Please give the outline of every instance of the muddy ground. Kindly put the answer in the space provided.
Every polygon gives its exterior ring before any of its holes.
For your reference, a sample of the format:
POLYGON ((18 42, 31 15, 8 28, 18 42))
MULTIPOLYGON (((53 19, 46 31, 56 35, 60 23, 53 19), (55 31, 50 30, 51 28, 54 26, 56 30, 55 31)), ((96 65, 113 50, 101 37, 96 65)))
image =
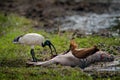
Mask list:
POLYGON ((43 24, 35 24, 34 27, 38 29, 49 29, 51 28, 53 30, 57 30, 60 23, 60 22, 53 19, 60 17, 65 17, 67 15, 80 14, 84 15, 84 13, 88 13, 91 12, 99 14, 105 13, 109 13, 117 11, 120 11, 120 9, 119 5, 120 3, 111 3, 109 2, 107 3, 89 2, 78 0, 71 0, 73 1, 69 0, 1 0, 0 3, 0 11, 4 12, 6 17, 9 13, 15 13, 37 21, 43 24))
MULTIPOLYGON (((88 13, 91 12, 99 14, 106 13, 116 12, 118 11, 119 13, 120 9, 120 6, 119 8, 120 3, 99 3, 87 2, 81 1, 75 2, 78 0, 1 0, 0 3, 0 12, 4 12, 5 16, 6 16, 11 13, 15 13, 21 16, 25 16, 25 17, 33 20, 37 20, 35 21, 39 22, 33 25, 35 26, 32 27, 39 29, 43 29, 48 30, 53 29, 50 31, 57 30, 59 25, 60 25, 60 22, 53 19, 60 17, 65 17, 67 15, 79 14, 84 15, 84 13, 88 13), (43 24, 38 24, 41 23, 43 24)), ((78 33, 78 37, 81 37, 81 34, 78 33)), ((118 45, 116 48, 120 49, 120 48, 118 45)), ((108 36, 110 36, 107 34, 103 34, 108 36)), ((104 32, 106 32, 105 30, 104 32)))

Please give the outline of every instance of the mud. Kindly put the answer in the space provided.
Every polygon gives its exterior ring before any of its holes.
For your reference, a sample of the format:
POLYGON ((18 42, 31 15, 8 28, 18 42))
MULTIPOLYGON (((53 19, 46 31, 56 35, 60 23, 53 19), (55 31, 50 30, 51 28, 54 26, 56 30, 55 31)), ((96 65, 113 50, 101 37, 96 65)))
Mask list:
POLYGON ((39 29, 43 29, 49 32, 56 31, 58 30, 58 27, 62 25, 61 22, 61 17, 63 18, 67 16, 76 15, 76 14, 83 15, 84 17, 85 13, 90 13, 91 13, 91 12, 96 14, 111 13, 116 13, 116 14, 120 12, 119 2, 113 2, 115 3, 109 2, 98 2, 100 1, 96 2, 93 2, 81 0, 71 0, 73 1, 69 0, 31 0, 33 1, 29 0, 1 0, 0 3, 0 11, 4 12, 6 16, 11 13, 15 13, 37 21, 41 23, 42 23, 42 25, 40 24, 34 24, 34 26, 32 27, 39 29), (56 20, 54 19, 58 18, 60 19, 56 20))

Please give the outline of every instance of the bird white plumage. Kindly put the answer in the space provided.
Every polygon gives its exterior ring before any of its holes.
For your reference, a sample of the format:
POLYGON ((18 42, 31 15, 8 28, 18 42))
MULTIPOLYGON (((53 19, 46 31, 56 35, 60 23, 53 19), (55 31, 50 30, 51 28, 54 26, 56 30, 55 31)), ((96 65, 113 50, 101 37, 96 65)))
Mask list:
POLYGON ((35 45, 42 45, 42 44, 44 41, 44 37, 42 35, 35 33, 30 33, 26 34, 24 36, 20 37, 19 42, 19 43, 32 46, 35 45))

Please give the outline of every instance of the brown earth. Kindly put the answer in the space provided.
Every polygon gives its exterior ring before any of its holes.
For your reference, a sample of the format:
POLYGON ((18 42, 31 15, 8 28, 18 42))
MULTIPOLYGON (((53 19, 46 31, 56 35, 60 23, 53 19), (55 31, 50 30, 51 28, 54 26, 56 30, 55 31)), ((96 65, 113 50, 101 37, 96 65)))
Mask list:
POLYGON ((45 29, 50 28, 54 28, 58 27, 59 21, 54 20, 55 18, 60 17, 65 17, 67 15, 78 14, 82 14, 90 12, 98 13, 99 14, 108 12, 108 13, 115 10, 120 10, 119 5, 119 3, 109 4, 111 3, 99 3, 87 2, 78 0, 78 2, 75 0, 70 1, 72 0, 1 0, 0 3, 0 11, 4 12, 6 16, 7 15, 10 13, 16 13, 22 16, 24 16, 31 19, 36 20, 43 23, 43 25, 36 25, 33 27, 38 28, 42 28, 40 29, 44 28, 45 29), (114 6, 117 5, 119 6, 114 6))

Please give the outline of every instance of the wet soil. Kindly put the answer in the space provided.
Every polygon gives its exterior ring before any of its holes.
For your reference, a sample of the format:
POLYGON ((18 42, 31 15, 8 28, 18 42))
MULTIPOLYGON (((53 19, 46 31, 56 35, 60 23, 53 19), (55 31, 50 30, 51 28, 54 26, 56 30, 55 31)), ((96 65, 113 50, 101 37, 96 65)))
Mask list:
POLYGON ((42 29, 49 30, 49 32, 51 27, 52 30, 50 31, 57 30, 58 30, 58 26, 60 26, 60 24, 59 20, 57 21, 53 19, 60 17, 65 17, 67 15, 80 14, 84 15, 84 13, 88 13, 91 12, 99 14, 106 13, 110 13, 116 11, 120 11, 119 3, 110 4, 112 3, 108 2, 110 3, 99 3, 87 2, 79 0, 71 0, 73 1, 69 0, 1 0, 0 3, 0 11, 4 12, 6 16, 11 13, 15 13, 37 21, 42 23, 42 25, 40 24, 36 24, 32 27, 34 27, 38 29, 42 29))
MULTIPOLYGON (((43 29, 47 31, 52 32, 57 30, 61 23, 60 23, 58 19, 57 21, 54 19, 61 17, 65 18, 64 17, 69 15, 78 14, 84 15, 84 13, 91 13, 89 12, 100 14, 104 13, 108 13, 120 11, 120 3, 113 3, 115 4, 107 3, 96 3, 86 2, 82 1, 76 2, 78 0, 1 0, 0 3, 0 12, 4 12, 5 16, 9 15, 10 13, 14 13, 19 15, 21 16, 25 16, 25 17, 30 19, 35 20, 39 23, 42 23, 42 25, 40 24, 34 24, 34 26, 33 27, 37 29, 43 29)), ((97 35, 111 37, 111 33, 110 35, 109 32, 102 30, 101 33, 94 33, 92 34, 97 35)), ((120 46, 112 46, 112 50, 118 50, 116 51, 120 52, 120 46)), ((84 37, 84 35, 78 31, 75 33, 77 36, 78 37, 84 37)), ((108 73, 104 74, 101 71, 101 75, 105 76, 108 73)), ((111 74, 112 72, 109 73, 113 76, 114 76, 117 74, 111 74)), ((114 27, 117 28, 119 28, 119 26, 114 27)), ((97 72, 94 74, 98 74, 97 72)), ((13 65, 8 65, 11 66, 13 65)), ((12 60, 11 62, 13 62, 12 60)), ((20 66, 19 64, 18 66, 20 66)))

